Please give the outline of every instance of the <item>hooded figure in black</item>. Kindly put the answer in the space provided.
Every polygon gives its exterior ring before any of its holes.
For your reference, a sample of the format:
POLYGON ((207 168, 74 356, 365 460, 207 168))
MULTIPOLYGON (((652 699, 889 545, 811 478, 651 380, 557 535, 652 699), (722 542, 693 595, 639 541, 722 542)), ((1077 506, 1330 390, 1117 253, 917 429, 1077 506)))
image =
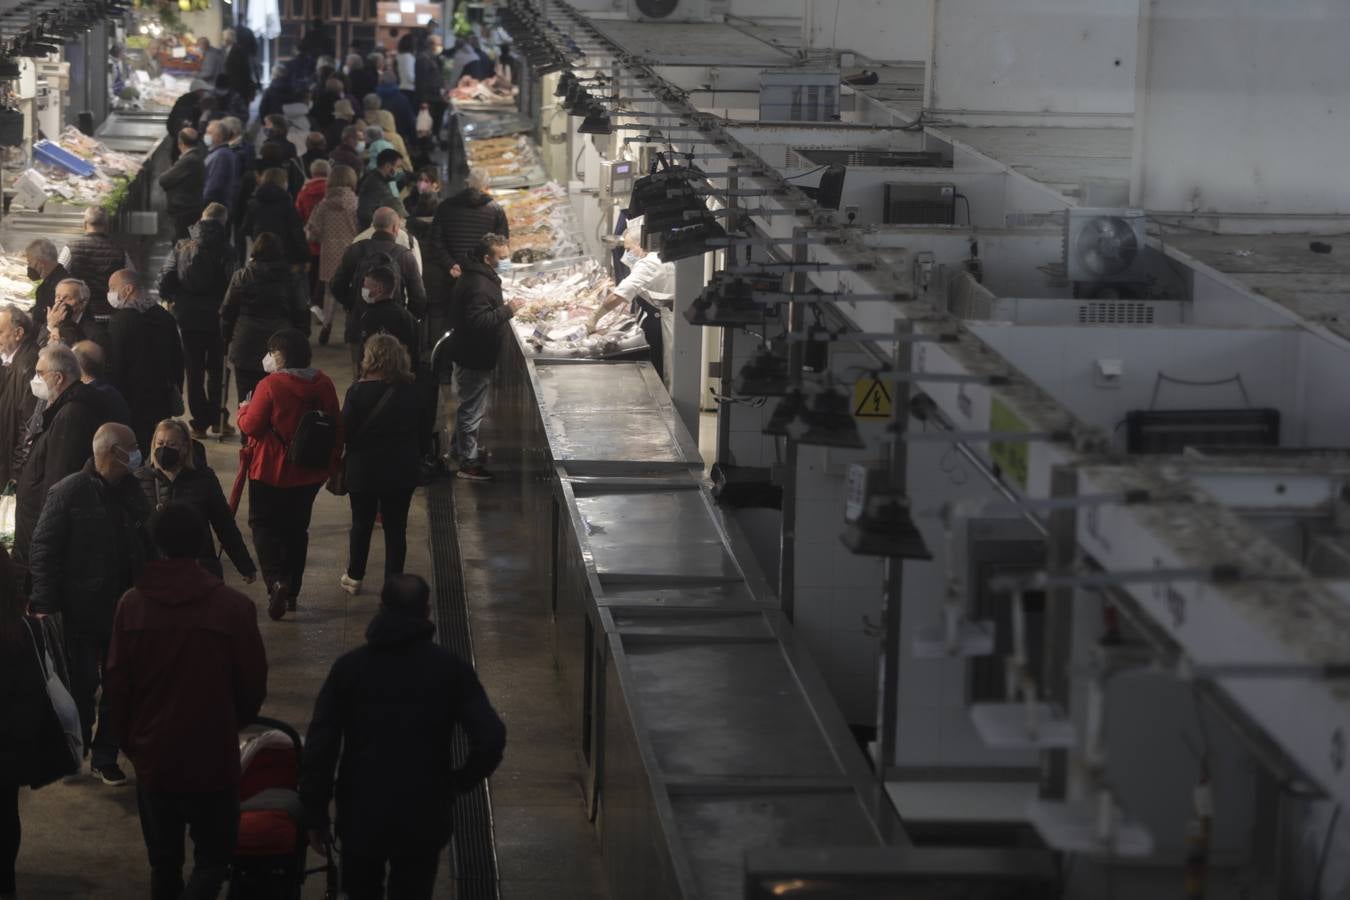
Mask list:
POLYGON ((385 869, 388 864, 388 896, 406 900, 428 900, 432 896, 439 858, 452 835, 454 801, 491 774, 500 763, 505 745, 505 726, 493 709, 471 666, 434 641, 435 627, 429 619, 429 586, 419 576, 404 574, 390 577, 382 592, 379 610, 366 630, 367 644, 337 659, 319 693, 306 740, 300 791, 312 845, 322 853, 329 825, 329 802, 336 797, 336 829, 342 849, 343 890, 353 897, 384 896, 385 869), (457 726, 468 736, 469 752, 461 767, 454 767, 452 741, 457 726))

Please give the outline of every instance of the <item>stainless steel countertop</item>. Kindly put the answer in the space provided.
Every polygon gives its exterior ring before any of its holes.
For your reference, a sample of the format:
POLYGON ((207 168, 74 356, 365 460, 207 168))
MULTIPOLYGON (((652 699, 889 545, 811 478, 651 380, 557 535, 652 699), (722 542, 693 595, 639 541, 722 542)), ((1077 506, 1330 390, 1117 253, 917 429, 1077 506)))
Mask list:
POLYGON ((594 465, 613 475, 627 469, 650 471, 654 469, 680 470, 704 467, 697 445, 676 416, 669 397, 651 365, 644 362, 574 362, 526 358, 525 365, 537 398, 553 461, 567 465, 569 473, 583 474, 594 465))

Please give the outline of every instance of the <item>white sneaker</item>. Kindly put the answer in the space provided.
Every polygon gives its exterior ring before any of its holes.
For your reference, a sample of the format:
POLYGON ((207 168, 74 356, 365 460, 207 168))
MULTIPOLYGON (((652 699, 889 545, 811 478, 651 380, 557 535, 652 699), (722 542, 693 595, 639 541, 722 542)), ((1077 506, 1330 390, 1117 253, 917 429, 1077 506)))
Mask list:
POLYGON ((309 310, 318 324, 322 325, 324 322, 323 313, 323 309, 317 306, 311 305, 309 310))
POLYGON ((362 581, 360 580, 351 578, 348 574, 343 573, 340 578, 340 584, 343 590, 350 595, 356 595, 360 592, 362 581))

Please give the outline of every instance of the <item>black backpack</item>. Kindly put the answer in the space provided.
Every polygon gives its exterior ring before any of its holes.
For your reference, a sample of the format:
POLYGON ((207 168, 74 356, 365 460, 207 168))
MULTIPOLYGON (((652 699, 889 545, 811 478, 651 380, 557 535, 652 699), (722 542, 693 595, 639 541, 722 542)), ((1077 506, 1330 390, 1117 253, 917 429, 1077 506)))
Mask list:
POLYGON ((312 469, 328 469, 336 443, 337 433, 337 423, 334 417, 319 407, 316 400, 316 405, 302 415, 290 442, 281 439, 286 449, 286 460, 297 467, 312 469))

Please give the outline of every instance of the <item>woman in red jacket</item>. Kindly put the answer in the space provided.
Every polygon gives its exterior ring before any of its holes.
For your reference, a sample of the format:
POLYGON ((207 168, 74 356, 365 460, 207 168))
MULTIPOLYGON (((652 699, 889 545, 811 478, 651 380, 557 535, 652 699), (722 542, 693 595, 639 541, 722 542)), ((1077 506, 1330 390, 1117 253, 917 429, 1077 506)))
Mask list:
POLYGON ((240 404, 239 426, 250 441, 245 449, 249 502, 249 522, 258 559, 269 591, 269 616, 279 621, 288 609, 294 612, 305 569, 311 513, 319 488, 337 467, 342 443, 340 408, 334 385, 327 375, 311 367, 311 347, 303 332, 287 328, 272 335, 262 364, 267 374, 258 385, 250 399, 240 404), (310 468, 291 461, 297 455, 312 456, 316 446, 326 449, 327 464, 310 468), (313 410, 328 417, 327 426, 313 421, 301 436, 301 421, 313 410))

